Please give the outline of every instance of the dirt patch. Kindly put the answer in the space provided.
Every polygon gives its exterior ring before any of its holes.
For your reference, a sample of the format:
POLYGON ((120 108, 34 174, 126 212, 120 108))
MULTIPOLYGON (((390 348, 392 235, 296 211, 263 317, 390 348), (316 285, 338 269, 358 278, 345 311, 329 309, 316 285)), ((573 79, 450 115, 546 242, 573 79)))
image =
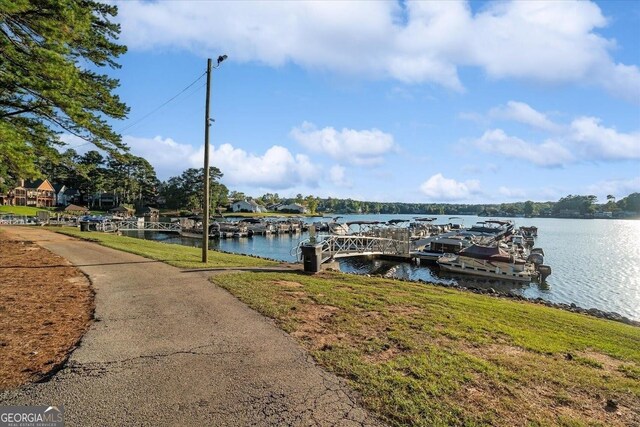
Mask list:
POLYGON ((404 351, 396 346, 389 346, 388 348, 380 352, 369 354, 364 355, 363 358, 366 362, 375 364, 382 363, 386 362, 394 358, 404 351))
POLYGON ((620 427, 634 425, 639 421, 637 402, 626 398, 617 401, 617 409, 612 411, 607 409, 607 399, 598 395, 570 389, 560 389, 551 385, 514 383, 507 385, 500 385, 486 379, 477 378, 469 382, 450 398, 471 417, 482 417, 486 419, 499 419, 501 425, 518 426, 541 425, 582 425, 587 422, 594 425, 618 426, 620 427))
POLYGON ((292 288, 300 288, 304 286, 300 283, 291 281, 278 280, 276 281, 272 281, 272 283, 278 286, 292 288))
POLYGON ((89 281, 78 269, 72 266, 64 259, 30 242, 12 240, 7 233, 0 233, 0 390, 11 388, 30 382, 41 380, 60 367, 88 328, 93 315, 94 299, 89 281))
POLYGON ((294 315, 296 321, 299 325, 292 335, 304 342, 307 347, 312 350, 324 349, 328 348, 345 339, 347 335, 333 331, 330 323, 339 310, 338 308, 330 305, 325 305, 309 303, 302 305, 301 309, 294 315))
MULTIPOLYGON (((521 426, 542 424, 554 419, 553 425, 571 425, 576 420, 594 422, 609 426, 619 426, 636 425, 640 420, 640 401, 632 396, 613 393, 605 396, 589 388, 566 388, 559 385, 532 379, 528 381, 522 380, 505 384, 497 384, 493 380, 476 375, 474 379, 465 384, 453 397, 452 401, 464 409, 470 416, 482 414, 490 419, 499 419, 505 425, 521 426), (615 409, 608 407, 606 402, 612 398, 616 403, 615 409)), ((538 355, 520 347, 503 344, 494 344, 483 346, 461 345, 458 341, 456 349, 485 360, 499 361, 504 370, 512 365, 533 363, 532 358, 553 358, 553 356, 538 355)), ((607 370, 613 370, 620 362, 607 356, 596 353, 580 353, 605 365, 607 370)), ((531 364, 531 369, 544 369, 544 365, 531 364)))
MULTIPOLYGON (((618 368, 622 365, 626 363, 622 361, 603 354, 590 351, 577 352, 577 361, 580 362, 589 364, 591 361, 595 362, 595 366, 601 367, 604 370, 610 373, 618 373, 618 368)), ((628 364, 631 362, 625 362, 628 364)))

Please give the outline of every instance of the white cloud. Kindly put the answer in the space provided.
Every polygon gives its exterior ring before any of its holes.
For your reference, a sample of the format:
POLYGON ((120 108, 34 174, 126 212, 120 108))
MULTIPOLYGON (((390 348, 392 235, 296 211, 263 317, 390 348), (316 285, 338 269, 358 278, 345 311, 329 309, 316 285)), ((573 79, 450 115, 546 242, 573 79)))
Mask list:
MULTIPOLYGON (((129 147, 131 154, 144 158, 153 165, 159 179, 164 179, 181 174, 185 169, 193 167, 203 168, 203 149, 201 145, 199 148, 188 144, 179 143, 170 138, 165 138, 158 136, 151 138, 137 137, 129 135, 124 135, 122 139, 123 143, 129 147)), ((96 150, 102 152, 93 145, 78 137, 68 134, 61 134, 60 139, 68 145, 61 147, 61 152, 72 148, 81 155, 91 150, 96 150)))
MULTIPOLYGON (((210 156, 210 164, 219 168, 224 174, 221 182, 234 186, 252 186, 270 190, 280 190, 302 186, 317 187, 320 177, 320 169, 306 155, 298 154, 294 155, 285 147, 274 145, 261 154, 254 154, 238 148, 234 148, 231 144, 223 144, 218 147, 211 145, 210 156)), ((202 168, 204 160, 204 147, 176 142, 172 139, 159 136, 147 138, 124 135, 123 142, 129 146, 131 153, 144 158, 153 165, 159 179, 165 180, 172 176, 178 176, 188 168, 202 168)), ((61 139, 72 146, 80 142, 73 136, 63 135, 61 139)))
POLYGON ((230 185, 249 185, 272 190, 285 189, 300 185, 317 186, 319 175, 319 168, 311 162, 308 156, 299 154, 294 156, 284 147, 275 145, 270 148, 262 155, 256 155, 234 147, 230 144, 224 144, 211 150, 211 164, 218 167, 224 173, 223 182, 230 185))
POLYGON ((566 163, 573 161, 573 156, 570 151, 555 141, 548 140, 540 144, 533 144, 516 137, 509 136, 501 129, 494 129, 485 132, 480 138, 475 141, 475 145, 483 151, 502 155, 506 157, 524 160, 528 161, 536 165, 549 167, 560 166, 566 163))
POLYGON ((597 183, 588 186, 587 189, 588 193, 597 196, 600 202, 605 203, 607 195, 613 195, 617 198, 625 197, 630 194, 636 192, 640 192, 640 176, 629 179, 617 179, 601 181, 597 183))
POLYGON ((532 127, 551 132, 557 132, 561 130, 561 126, 553 122, 544 114, 532 108, 532 107, 525 103, 514 101, 509 101, 506 106, 502 106, 491 109, 488 115, 493 118, 511 120, 519 122, 528 125, 532 127))
POLYGON ((472 195, 480 193, 480 184, 478 180, 468 180, 463 182, 459 182, 453 179, 446 178, 440 173, 439 173, 432 176, 426 181, 421 184, 420 188, 421 192, 435 201, 446 201, 463 200, 468 198, 472 195))
POLYGON ((407 83, 434 83, 459 91, 465 90, 458 76, 458 67, 477 66, 492 78, 516 78, 554 84, 572 82, 595 84, 614 94, 637 102, 640 97, 640 69, 635 65, 616 63, 609 52, 616 48, 615 42, 595 32, 609 24, 596 3, 571 1, 491 2, 474 15, 467 2, 407 2, 405 11, 398 2, 189 2, 118 2, 123 41, 132 49, 180 48, 204 55, 224 51, 234 60, 253 61, 277 67, 292 61, 302 67, 377 77, 389 77, 407 83), (406 19, 398 19, 405 12, 406 19))
POLYGON ((365 130, 342 129, 338 131, 332 127, 326 127, 318 130, 312 123, 305 122, 299 127, 293 128, 290 134, 293 139, 311 151, 323 153, 342 163, 352 163, 358 165, 375 165, 383 162, 383 155, 395 149, 394 137, 377 129, 365 130))
POLYGON ((158 136, 151 138, 136 137, 129 135, 124 135, 123 142, 129 147, 132 154, 145 158, 149 163, 153 165, 159 179, 166 179, 172 176, 178 176, 188 168, 202 168, 204 163, 203 146, 195 147, 189 144, 185 144, 179 143, 170 138, 165 138, 158 136))
POLYGON ((578 117, 566 125, 557 124, 549 120, 546 116, 524 103, 510 101, 507 105, 491 109, 489 115, 491 117, 518 121, 548 132, 549 136, 543 143, 531 143, 515 136, 509 136, 501 129, 489 129, 479 138, 474 141, 475 146, 486 152, 499 154, 506 157, 525 160, 539 166, 559 166, 582 161, 607 161, 636 160, 640 159, 640 131, 625 133, 604 126, 597 117, 578 117))
POLYGON ((573 144, 576 150, 580 152, 581 156, 586 159, 615 160, 636 160, 640 159, 640 132, 626 133, 619 133, 615 129, 602 126, 599 119, 592 117, 581 117, 572 121, 570 128, 570 133, 568 137, 573 144))

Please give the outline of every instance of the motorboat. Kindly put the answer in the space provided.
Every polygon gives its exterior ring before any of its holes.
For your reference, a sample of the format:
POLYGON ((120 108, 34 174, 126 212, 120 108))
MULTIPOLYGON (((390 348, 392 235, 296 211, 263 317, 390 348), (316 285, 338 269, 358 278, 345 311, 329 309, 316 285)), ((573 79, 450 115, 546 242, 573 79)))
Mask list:
POLYGON ((488 220, 486 221, 482 221, 477 223, 468 229, 469 232, 474 233, 485 234, 494 236, 496 240, 500 239, 511 234, 513 230, 514 226, 514 222, 510 220, 488 220))
POLYGON ((457 254, 447 253, 437 259, 437 263, 442 270, 452 272, 480 276, 529 282, 536 281, 544 281, 547 276, 551 274, 550 267, 520 258, 514 254, 508 252, 497 245, 491 246, 484 246, 473 244, 467 248, 460 250, 457 254))
POLYGON ((423 249, 413 252, 412 256, 421 260, 432 261, 436 261, 445 254, 457 254, 462 250, 472 244, 471 240, 459 235, 454 235, 452 236, 441 236, 432 238, 430 242, 425 245, 423 249))

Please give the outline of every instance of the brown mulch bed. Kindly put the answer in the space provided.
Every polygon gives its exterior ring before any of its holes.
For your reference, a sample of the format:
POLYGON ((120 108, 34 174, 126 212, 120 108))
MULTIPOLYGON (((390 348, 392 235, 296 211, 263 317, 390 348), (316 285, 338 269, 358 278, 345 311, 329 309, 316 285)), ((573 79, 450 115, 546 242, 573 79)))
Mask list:
POLYGON ((94 305, 94 296, 89 280, 76 268, 72 266, 64 259, 33 243, 13 240, 5 233, 0 233, 0 390, 11 388, 45 379, 61 367, 87 330, 93 317, 94 305))

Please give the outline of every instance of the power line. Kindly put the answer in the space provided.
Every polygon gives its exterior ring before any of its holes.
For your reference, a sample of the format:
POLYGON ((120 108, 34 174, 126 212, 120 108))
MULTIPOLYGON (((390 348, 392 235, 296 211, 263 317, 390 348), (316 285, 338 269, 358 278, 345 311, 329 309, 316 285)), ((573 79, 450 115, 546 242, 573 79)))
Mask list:
MULTIPOLYGON (((138 124, 167 105, 173 101, 181 95, 188 90, 206 75, 206 71, 199 76, 192 82, 175 95, 170 98, 146 114, 142 116, 133 122, 122 128, 117 131, 119 133, 131 128, 138 124)), ((68 147, 68 149, 73 149, 81 147, 93 143, 91 142, 87 142, 74 146, 68 147)), ((190 94, 186 97, 189 97, 199 90, 201 88, 205 86, 203 84, 190 94)))
POLYGON ((132 123, 118 130, 119 133, 124 131, 130 128, 139 123, 165 106, 174 100, 179 96, 186 91, 195 84, 206 75, 206 71, 202 74, 191 83, 183 89, 178 93, 151 111, 132 123))

